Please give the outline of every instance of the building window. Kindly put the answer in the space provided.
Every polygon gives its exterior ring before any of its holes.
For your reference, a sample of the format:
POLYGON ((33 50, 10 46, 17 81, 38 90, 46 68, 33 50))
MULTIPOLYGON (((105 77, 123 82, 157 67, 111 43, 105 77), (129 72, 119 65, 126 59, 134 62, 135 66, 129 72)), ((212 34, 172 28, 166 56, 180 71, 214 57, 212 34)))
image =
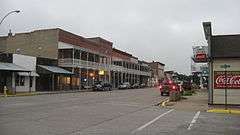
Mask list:
POLYGON ((66 80, 66 84, 70 84, 71 83, 70 79, 71 81, 70 77, 67 77, 66 80))
POLYGON ((25 76, 21 76, 17 75, 16 78, 15 83, 16 81, 16 86, 24 86, 25 80, 25 76))

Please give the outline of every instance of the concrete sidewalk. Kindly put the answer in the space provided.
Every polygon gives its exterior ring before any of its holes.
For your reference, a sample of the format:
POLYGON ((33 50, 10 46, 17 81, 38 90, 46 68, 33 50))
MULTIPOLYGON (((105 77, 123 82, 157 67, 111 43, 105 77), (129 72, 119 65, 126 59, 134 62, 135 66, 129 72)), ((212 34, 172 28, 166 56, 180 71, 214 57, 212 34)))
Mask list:
POLYGON ((225 113, 240 114, 240 106, 228 106, 228 108, 226 111, 224 105, 208 105, 208 94, 206 89, 199 89, 201 90, 196 90, 196 94, 194 94, 191 96, 184 96, 182 97, 183 99, 177 102, 170 102, 166 103, 166 108, 168 108, 185 111, 199 111, 203 112, 220 113, 225 113))
POLYGON ((191 96, 183 96, 183 97, 180 101, 176 102, 171 102, 167 103, 167 108, 172 108, 177 110, 192 111, 207 111, 208 109, 208 94, 206 89, 202 89, 200 90, 196 90, 196 94, 194 94, 191 96))
MULTIPOLYGON (((85 92, 90 92, 93 90, 91 89, 86 89, 82 90, 68 90, 64 91, 66 90, 62 91, 45 91, 29 92, 21 92, 14 94, 8 94, 6 97, 10 97, 25 96, 32 96, 39 95, 54 94, 59 94, 70 93, 85 92)), ((0 94, 0 97, 5 97, 5 95, 4 94, 0 94)))

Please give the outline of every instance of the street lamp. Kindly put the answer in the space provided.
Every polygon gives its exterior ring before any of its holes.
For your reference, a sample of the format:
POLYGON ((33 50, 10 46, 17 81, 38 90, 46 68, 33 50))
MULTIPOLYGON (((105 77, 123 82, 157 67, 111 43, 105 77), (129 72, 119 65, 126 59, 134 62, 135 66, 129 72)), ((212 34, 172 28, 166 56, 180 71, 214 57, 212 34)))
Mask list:
POLYGON ((16 10, 12 11, 6 14, 1 20, 0 25, 1 25, 5 18, 9 15, 13 13, 19 13, 21 11, 19 10, 16 10))

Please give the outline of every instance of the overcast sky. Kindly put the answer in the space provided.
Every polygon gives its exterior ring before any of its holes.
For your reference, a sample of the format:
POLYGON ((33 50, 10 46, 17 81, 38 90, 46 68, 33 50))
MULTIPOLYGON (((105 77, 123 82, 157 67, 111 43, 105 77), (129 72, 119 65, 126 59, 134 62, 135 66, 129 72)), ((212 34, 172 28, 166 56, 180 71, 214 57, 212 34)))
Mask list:
POLYGON ((94 37, 99 36, 113 42, 115 47, 128 52, 136 56, 141 60, 152 61, 159 61, 166 64, 166 70, 174 70, 183 73, 190 74, 190 57, 192 54, 192 45, 206 45, 203 32, 202 21, 211 21, 213 26, 213 34, 219 34, 240 33, 240 0, 67 0, 63 1, 57 0, 0 0, 0 16, 2 18, 8 11, 18 9, 22 12, 18 14, 13 14, 7 18, 0 27, 0 35, 6 35, 9 29, 14 33, 30 31, 37 29, 58 27, 76 34, 86 37, 94 37))

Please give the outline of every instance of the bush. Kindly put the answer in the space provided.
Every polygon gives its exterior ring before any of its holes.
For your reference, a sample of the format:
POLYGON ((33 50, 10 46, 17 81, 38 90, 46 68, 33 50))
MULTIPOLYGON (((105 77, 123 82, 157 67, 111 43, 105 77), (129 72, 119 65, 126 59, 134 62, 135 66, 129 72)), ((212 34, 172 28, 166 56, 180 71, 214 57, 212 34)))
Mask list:
POLYGON ((196 91, 188 90, 190 91, 185 91, 183 92, 183 96, 191 96, 196 93, 194 92, 196 91))

